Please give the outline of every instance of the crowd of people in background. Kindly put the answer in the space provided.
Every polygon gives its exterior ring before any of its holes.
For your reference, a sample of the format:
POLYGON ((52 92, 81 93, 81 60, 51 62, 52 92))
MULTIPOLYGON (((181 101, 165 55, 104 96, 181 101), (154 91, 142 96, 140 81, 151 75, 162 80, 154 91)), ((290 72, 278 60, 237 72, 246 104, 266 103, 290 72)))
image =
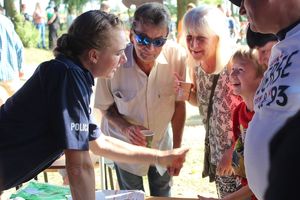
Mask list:
MULTIPOLYGON (((49 1, 49 5, 44 9, 38 1, 36 4, 33 13, 28 13, 26 4, 22 4, 20 12, 24 17, 25 20, 33 23, 36 28, 39 32, 39 41, 37 45, 38 48, 53 50, 55 47, 56 40, 59 35, 59 28, 63 31, 69 28, 72 22, 80 13, 76 12, 73 7, 67 7, 64 11, 60 11, 58 5, 55 5, 54 1, 49 1), (46 30, 48 30, 48 37, 46 40, 46 30)), ((245 46, 246 26, 247 22, 245 22, 242 18, 238 18, 237 14, 236 12, 233 16, 230 8, 225 8, 220 4, 216 6, 226 15, 230 32, 231 37, 235 42, 244 44, 245 46)), ((182 25, 183 17, 177 21, 171 20, 170 27, 169 39, 176 40, 180 43, 185 43, 179 41, 182 37, 182 25)), ((100 6, 100 10, 107 12, 112 12, 111 6, 110 6, 108 1, 102 1, 100 6)), ((186 13, 190 9, 197 6, 193 3, 188 3, 186 9, 186 13)), ((132 16, 128 16, 128 18, 121 19, 129 25, 132 18, 132 16)), ((120 13, 114 13, 119 16, 120 16, 120 13)))
MULTIPOLYGON (((64 152, 68 160, 66 176, 73 196, 80 198, 85 194, 87 199, 94 199, 93 189, 95 185, 92 169, 83 170, 82 165, 91 165, 88 155, 89 144, 95 154, 110 157, 114 162, 120 189, 133 190, 145 190, 142 177, 147 175, 151 196, 171 196, 171 188, 172 176, 179 176, 187 150, 180 148, 186 115, 185 106, 186 102, 197 107, 205 128, 204 161, 202 177, 207 177, 216 184, 218 199, 228 200, 241 199, 294 199, 297 193, 294 187, 296 181, 281 175, 285 168, 283 161, 288 162, 299 150, 287 151, 290 143, 294 145, 299 137, 296 133, 299 114, 299 87, 297 87, 297 75, 299 71, 295 65, 299 62, 298 56, 299 20, 300 16, 297 11, 300 7, 292 0, 283 1, 287 9, 280 8, 281 0, 254 3, 248 0, 229 0, 239 7, 239 15, 233 14, 231 9, 216 6, 188 4, 184 16, 178 21, 177 38, 170 36, 175 29, 172 25, 170 13, 164 5, 152 2, 143 4, 136 9, 130 21, 127 35, 120 19, 112 12, 108 2, 104 0, 99 9, 83 13, 76 18, 74 11, 70 10, 67 19, 68 32, 59 37, 58 31, 61 23, 57 6, 51 0, 48 7, 43 10, 38 2, 31 17, 26 11, 26 6, 22 5, 21 13, 28 22, 32 20, 41 37, 36 47, 46 49, 54 49, 55 59, 41 64, 37 71, 27 83, 15 94, 11 88, 15 80, 22 76, 22 55, 23 47, 9 19, 1 15, 0 30, 9 32, 14 38, 4 39, 17 44, 8 43, 7 48, 2 50, 0 64, 8 57, 5 52, 13 52, 18 64, 9 60, 14 77, 5 78, 4 65, 0 65, 0 88, 13 96, 7 100, 0 96, 0 105, 4 104, 0 111, 0 148, 5 147, 0 154, 0 176, 4 177, 0 182, 0 189, 7 189, 28 180, 46 167, 64 152), (25 131, 14 125, 16 120, 30 120, 20 108, 21 104, 30 107, 37 115, 42 125, 35 129, 29 125, 23 126, 35 134, 30 136, 38 139, 35 145, 45 145, 45 149, 33 157, 25 152, 33 147, 24 146, 24 154, 31 164, 16 173, 16 169, 8 167, 15 161, 7 157, 16 155, 12 148, 20 139, 13 141, 8 132, 19 133, 25 131), (95 92, 95 104, 91 106, 101 111, 101 122, 97 124, 91 120, 90 101, 94 79, 98 77, 95 92), (177 98, 187 77, 191 81, 188 93, 183 99, 177 98), (39 109, 33 108, 31 96, 37 95, 45 101, 35 102, 39 109), (70 129, 66 127, 82 123, 90 128, 70 129), (45 29, 47 24, 49 32, 49 46, 46 48, 45 29), (43 128, 50 125, 55 131, 55 138, 50 137, 52 132, 43 128), (142 131, 150 131, 154 134, 150 139, 145 137, 142 131), (282 179, 287 186, 281 192, 279 184, 282 179), (76 177, 74 169, 81 170, 83 176, 76 177), (281 19, 278 13, 286 14, 288 9, 294 10, 281 19), (74 137, 73 133, 79 134, 85 132, 84 138, 74 137), (56 97, 54 103, 47 101, 47 97, 52 96, 56 97), (87 186, 81 188, 77 181, 87 186), (50 114, 42 112, 45 108, 50 114), (2 169, 8 173, 1 174, 2 169), (67 90, 70 86, 75 90, 67 90), (53 155, 48 151, 56 151, 53 155), (98 125, 104 134, 100 133, 98 125), (287 137, 287 131, 292 132, 287 137)), ((215 199, 199 195, 197 199, 210 200, 215 199)), ((288 168, 295 170, 295 165, 288 168)))
MULTIPOLYGON (((21 8, 20 13, 25 18, 23 19, 33 24, 38 31, 39 35, 38 43, 37 44, 37 48, 52 50, 55 48, 56 43, 58 36, 58 32, 60 28, 61 30, 62 25, 59 9, 57 5, 55 5, 54 1, 50 1, 46 9, 42 7, 40 2, 36 2, 34 10, 32 14, 28 13, 26 4, 21 4, 21 8), (48 40, 46 40, 46 30, 48 30, 48 40)), ((72 22, 76 17, 75 12, 74 14, 74 9, 68 9, 68 14, 65 21, 67 29, 68 28, 69 28, 72 22)), ((2 6, 1 9, 3 9, 2 6)))

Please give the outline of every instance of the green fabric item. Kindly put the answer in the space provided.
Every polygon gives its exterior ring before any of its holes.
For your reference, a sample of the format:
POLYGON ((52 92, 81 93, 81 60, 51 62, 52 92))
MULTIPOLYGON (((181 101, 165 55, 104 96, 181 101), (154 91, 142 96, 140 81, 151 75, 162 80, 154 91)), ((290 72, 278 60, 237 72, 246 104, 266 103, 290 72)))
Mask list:
POLYGON ((35 181, 31 181, 26 185, 20 188, 16 193, 17 194, 12 194, 10 198, 12 199, 17 197, 21 197, 25 199, 26 200, 66 200, 69 195, 71 194, 70 191, 69 187, 59 186, 49 184, 45 183, 40 183, 35 181))

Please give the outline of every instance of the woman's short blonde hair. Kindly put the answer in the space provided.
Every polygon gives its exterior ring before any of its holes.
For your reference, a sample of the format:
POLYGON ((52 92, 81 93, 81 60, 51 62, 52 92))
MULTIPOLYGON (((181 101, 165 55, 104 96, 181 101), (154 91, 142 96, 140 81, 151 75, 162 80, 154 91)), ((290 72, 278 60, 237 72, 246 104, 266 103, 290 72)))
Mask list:
POLYGON ((216 69, 215 73, 219 73, 227 64, 233 52, 235 43, 230 37, 227 19, 225 15, 218 8, 207 6, 201 6, 192 9, 184 15, 183 32, 185 37, 191 33, 195 35, 204 35, 208 37, 217 35, 218 39, 218 43, 216 51, 216 69))

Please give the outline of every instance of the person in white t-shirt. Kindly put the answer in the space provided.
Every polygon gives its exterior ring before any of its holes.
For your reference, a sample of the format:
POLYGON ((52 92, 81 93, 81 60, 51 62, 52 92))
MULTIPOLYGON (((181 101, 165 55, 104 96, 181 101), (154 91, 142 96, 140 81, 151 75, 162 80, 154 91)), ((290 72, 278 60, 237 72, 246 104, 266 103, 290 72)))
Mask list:
MULTIPOLYGON (((270 158, 275 159, 283 153, 279 151, 272 151, 277 153, 270 155, 270 142, 277 137, 277 133, 287 120, 298 112, 300 108, 300 84, 299 80, 300 70, 300 55, 299 53, 300 45, 299 41, 300 37, 300 3, 296 0, 287 0, 283 1, 279 0, 268 1, 264 0, 257 1, 251 0, 245 0, 241 1, 235 0, 230 0, 240 7, 240 15, 247 15, 251 30, 256 32, 276 34, 280 41, 273 47, 270 58, 267 70, 254 98, 254 106, 255 114, 248 128, 245 141, 245 161, 246 173, 250 187, 258 199, 265 199, 265 195, 267 188, 270 187, 269 191, 274 191, 266 197, 266 199, 280 199, 280 195, 274 195, 274 192, 280 194, 288 194, 287 192, 280 191, 281 189, 274 190, 273 185, 279 182, 287 188, 295 184, 278 179, 276 180, 273 176, 278 177, 279 175, 272 170, 275 166, 271 164, 270 158), (270 169, 272 173, 269 176, 270 169)), ((287 172, 288 167, 282 167, 279 173, 283 173, 287 176, 291 176, 287 172)), ((297 151, 299 145, 292 145, 288 147, 292 149, 288 152, 293 152, 297 151)), ((286 132, 282 135, 281 142, 284 137, 289 137, 290 132, 286 132)), ((271 146, 274 149, 280 148, 285 151, 285 149, 280 146, 271 146)), ((298 171, 289 171, 294 175, 293 180, 298 178, 294 176, 298 171)), ((281 199, 297 199, 298 197, 285 198, 281 196, 281 199)), ((290 165, 288 162, 284 164, 290 165)))

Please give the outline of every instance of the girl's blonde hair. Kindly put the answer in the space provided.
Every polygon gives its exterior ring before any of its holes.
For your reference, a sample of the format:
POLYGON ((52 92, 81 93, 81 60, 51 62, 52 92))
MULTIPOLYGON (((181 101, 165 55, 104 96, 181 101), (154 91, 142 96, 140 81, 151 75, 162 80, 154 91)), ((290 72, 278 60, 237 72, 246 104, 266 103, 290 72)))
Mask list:
MULTIPOLYGON (((227 24, 228 24, 226 16, 218 8, 207 6, 201 6, 192 9, 184 15, 183 29, 183 33, 185 38, 190 32, 196 35, 200 34, 204 35, 208 37, 215 35, 218 37, 218 42, 216 52, 216 71, 213 73, 219 73, 227 64, 233 52, 234 48, 234 41, 230 37, 229 30, 227 24)), ((188 65, 195 66, 196 64, 195 60, 189 54, 188 61, 188 65)))

